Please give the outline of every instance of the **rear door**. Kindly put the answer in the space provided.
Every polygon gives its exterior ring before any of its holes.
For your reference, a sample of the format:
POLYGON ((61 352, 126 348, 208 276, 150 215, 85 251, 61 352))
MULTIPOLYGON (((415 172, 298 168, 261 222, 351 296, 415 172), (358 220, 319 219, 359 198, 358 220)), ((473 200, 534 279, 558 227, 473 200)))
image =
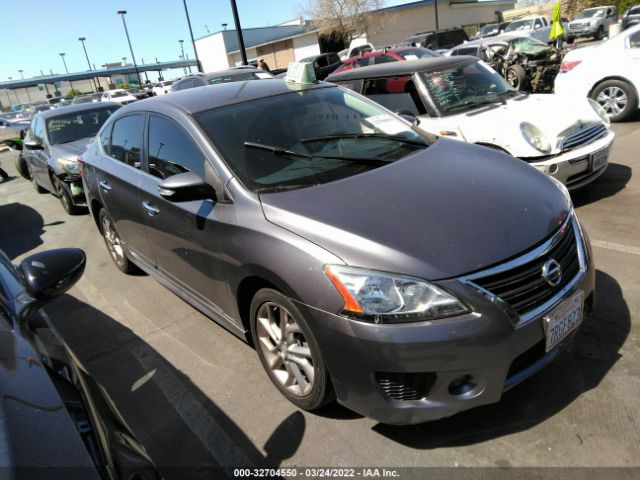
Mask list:
POLYGON ((230 297, 227 292, 220 246, 221 225, 219 221, 224 211, 225 204, 218 204, 212 200, 177 202, 168 201, 159 195, 158 186, 162 180, 177 174, 191 171, 204 179, 215 175, 204 154, 190 134, 173 119, 157 114, 149 114, 146 141, 147 158, 141 184, 141 202, 145 211, 144 217, 156 264, 159 270, 182 288, 187 290, 215 311, 230 311, 230 297))
POLYGON ((145 117, 141 112, 119 117, 108 131, 103 132, 100 139, 102 150, 95 163, 99 193, 101 200, 112 220, 121 240, 132 255, 149 266, 153 265, 151 248, 146 235, 139 189, 141 174, 142 151, 145 117))

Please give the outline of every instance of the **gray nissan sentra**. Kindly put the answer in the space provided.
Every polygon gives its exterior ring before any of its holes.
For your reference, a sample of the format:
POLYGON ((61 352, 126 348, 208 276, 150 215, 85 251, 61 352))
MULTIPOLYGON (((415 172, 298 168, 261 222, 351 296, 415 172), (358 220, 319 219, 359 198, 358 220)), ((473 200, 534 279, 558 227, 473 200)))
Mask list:
POLYGON ((83 180, 90 210, 117 267, 126 273, 140 268, 234 334, 253 343, 269 377, 284 396, 300 408, 312 411, 335 399, 351 409, 385 423, 404 424, 429 421, 500 400, 503 393, 547 364, 562 351, 594 304, 594 272, 589 244, 565 188, 524 162, 494 150, 445 139, 426 139, 414 131, 410 124, 362 96, 330 84, 292 84, 276 79, 202 87, 137 102, 120 109, 108 120, 83 156, 83 180))

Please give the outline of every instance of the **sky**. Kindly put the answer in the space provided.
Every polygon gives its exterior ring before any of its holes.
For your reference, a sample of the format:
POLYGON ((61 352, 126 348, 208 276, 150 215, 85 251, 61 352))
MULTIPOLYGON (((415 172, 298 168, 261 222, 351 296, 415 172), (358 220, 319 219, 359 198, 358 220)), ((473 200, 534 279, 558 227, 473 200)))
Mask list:
MULTIPOLYGON (((160 61, 178 60, 181 53, 179 40, 184 40, 185 53, 190 59, 194 58, 182 0, 0 0, 0 10, 3 16, 2 35, 4 40, 0 60, 0 81, 19 78, 21 69, 25 78, 39 76, 41 68, 44 74, 65 72, 60 52, 64 52, 69 71, 86 71, 88 66, 79 37, 86 37, 85 45, 90 60, 99 70, 104 63, 120 62, 124 56, 131 64, 131 56, 120 16, 115 12, 126 9, 126 21, 137 63, 154 63, 156 58, 160 61)), ((247 28, 274 25, 298 17, 306 0, 236 0, 242 28, 247 28)), ((221 23, 227 23, 229 30, 233 28, 233 17, 229 0, 186 0, 195 38, 222 30, 221 23)), ((387 0, 384 5, 391 6, 410 2, 413 0, 387 0)))

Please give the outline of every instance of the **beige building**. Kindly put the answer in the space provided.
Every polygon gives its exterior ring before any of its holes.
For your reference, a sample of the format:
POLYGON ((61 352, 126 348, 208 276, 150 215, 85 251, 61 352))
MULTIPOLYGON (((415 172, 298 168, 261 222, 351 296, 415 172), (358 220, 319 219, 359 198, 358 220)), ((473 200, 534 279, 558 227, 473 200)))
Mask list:
MULTIPOLYGON (((242 29, 248 61, 253 64, 260 58, 264 58, 270 68, 286 68, 291 61, 298 61, 306 57, 319 54, 324 50, 317 31, 301 18, 272 27, 242 29)), ((370 42, 377 46, 381 46, 399 43, 416 34, 436 29, 434 0, 422 0, 406 4, 382 9, 374 12, 385 17, 384 25, 379 31, 362 35, 355 40, 360 43, 370 42)), ((492 0, 484 1, 438 0, 437 4, 439 29, 468 26, 475 27, 479 25, 496 21, 496 11, 512 10, 515 0, 492 0)), ((224 30, 196 39, 196 48, 205 72, 220 70, 242 64, 236 30, 224 30)))
MULTIPOLYGON (((305 21, 298 19, 278 26, 242 29, 243 37, 248 61, 253 64, 262 57, 272 69, 286 68, 290 62, 320 53, 320 46, 317 32, 305 21)), ((235 30, 225 30, 205 36, 196 40, 196 48, 205 72, 227 69, 242 63, 238 40, 235 30)))
MULTIPOLYGON (((380 46, 398 43, 418 33, 422 33, 436 29, 435 14, 435 4, 433 0, 425 0, 383 9, 377 11, 386 17, 381 31, 360 37, 376 46, 380 46)), ((470 26, 494 22, 497 20, 496 11, 512 10, 515 0, 465 1, 456 0, 450 1, 437 0, 438 24, 440 29, 470 26)))

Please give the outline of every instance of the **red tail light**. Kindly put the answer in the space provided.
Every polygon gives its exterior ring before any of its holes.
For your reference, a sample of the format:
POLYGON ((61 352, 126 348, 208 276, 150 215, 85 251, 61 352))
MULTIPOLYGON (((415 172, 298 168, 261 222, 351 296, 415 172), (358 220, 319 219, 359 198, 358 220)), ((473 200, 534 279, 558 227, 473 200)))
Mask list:
POLYGON ((561 64, 560 71, 563 72, 567 72, 571 70, 581 63, 581 61, 570 61, 568 62, 564 62, 561 64))

